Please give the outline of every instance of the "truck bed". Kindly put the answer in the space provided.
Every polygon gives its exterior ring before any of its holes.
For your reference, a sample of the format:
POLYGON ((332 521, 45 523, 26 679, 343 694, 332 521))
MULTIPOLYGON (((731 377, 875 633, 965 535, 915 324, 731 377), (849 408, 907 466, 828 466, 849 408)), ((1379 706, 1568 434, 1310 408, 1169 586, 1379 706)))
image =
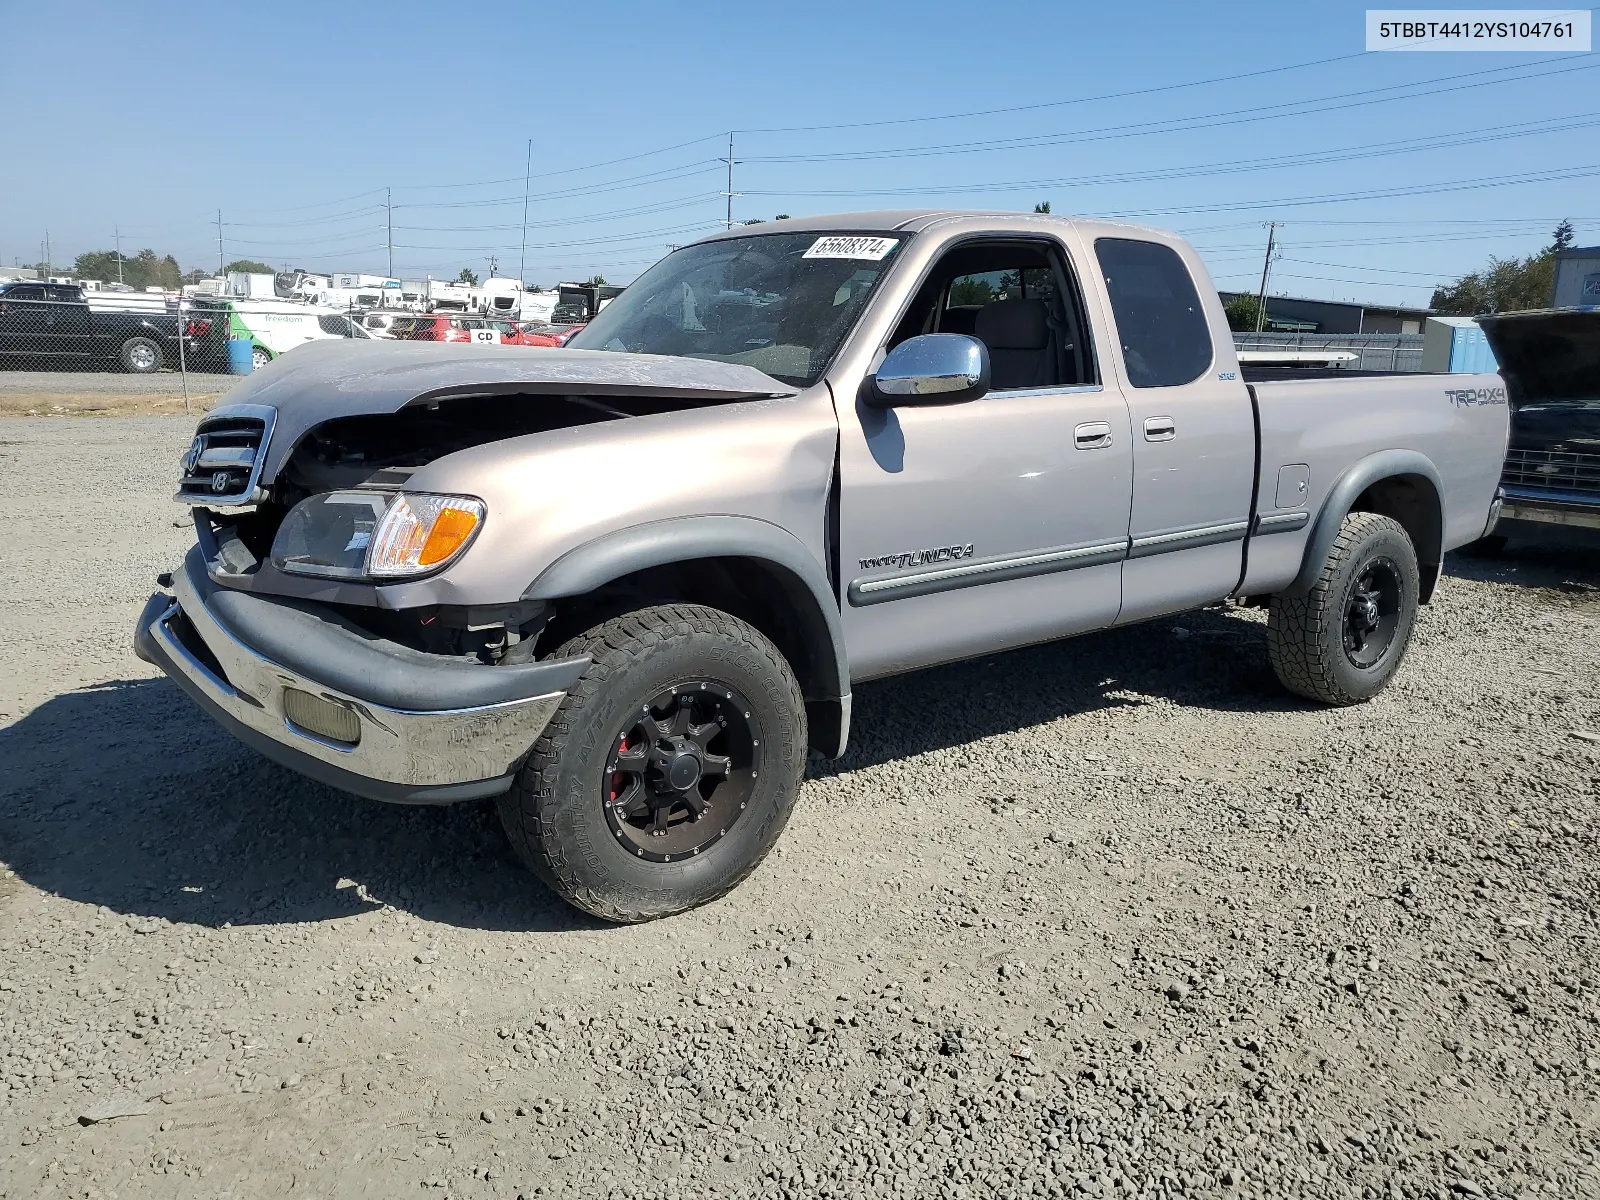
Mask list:
MULTIPOLYGON (((1319 512, 1337 478, 1351 465, 1371 455, 1402 448, 1420 453, 1437 468, 1442 486, 1444 551, 1482 537, 1487 498, 1493 495, 1501 473, 1509 413, 1504 382, 1498 375, 1434 374, 1269 368, 1268 378, 1248 372, 1259 432, 1258 512, 1262 517, 1291 512, 1302 503, 1313 515, 1319 512), (1281 481, 1302 464, 1310 480, 1303 499, 1287 491, 1281 481)), ((1302 530, 1251 539, 1243 593, 1270 593, 1283 588, 1299 569, 1311 525, 1302 530)))

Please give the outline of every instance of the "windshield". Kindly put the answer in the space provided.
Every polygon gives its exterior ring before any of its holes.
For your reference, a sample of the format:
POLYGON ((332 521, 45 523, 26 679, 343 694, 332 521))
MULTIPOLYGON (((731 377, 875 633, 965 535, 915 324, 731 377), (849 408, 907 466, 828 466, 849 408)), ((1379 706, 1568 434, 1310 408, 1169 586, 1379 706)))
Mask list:
POLYGON ((641 276, 567 343, 568 347, 681 356, 749 365, 785 383, 808 387, 821 376, 901 244, 899 236, 819 233, 755 235, 696 244, 673 253, 641 276))

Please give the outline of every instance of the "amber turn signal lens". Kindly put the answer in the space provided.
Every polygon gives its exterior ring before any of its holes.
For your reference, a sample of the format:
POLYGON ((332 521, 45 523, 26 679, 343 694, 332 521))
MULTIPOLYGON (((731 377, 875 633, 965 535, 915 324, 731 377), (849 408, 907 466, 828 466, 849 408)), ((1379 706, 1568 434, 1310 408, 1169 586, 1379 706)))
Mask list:
POLYGON ((471 497, 415 493, 401 493, 393 497, 372 533, 365 561, 366 575, 377 577, 400 577, 416 574, 447 563, 464 550, 483 523, 486 508, 482 501, 471 497))
POLYGON ((419 566, 430 566, 447 560, 457 552, 471 536, 478 523, 477 512, 454 507, 446 507, 438 515, 418 557, 419 566))

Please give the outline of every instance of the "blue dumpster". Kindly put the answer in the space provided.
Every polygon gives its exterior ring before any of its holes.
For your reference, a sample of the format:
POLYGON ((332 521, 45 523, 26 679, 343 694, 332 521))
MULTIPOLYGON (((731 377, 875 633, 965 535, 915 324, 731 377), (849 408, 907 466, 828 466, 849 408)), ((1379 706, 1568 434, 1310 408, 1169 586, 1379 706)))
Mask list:
POLYGON ((253 338, 230 338, 227 342, 229 373, 240 375, 251 373, 254 367, 253 357, 254 347, 253 338))

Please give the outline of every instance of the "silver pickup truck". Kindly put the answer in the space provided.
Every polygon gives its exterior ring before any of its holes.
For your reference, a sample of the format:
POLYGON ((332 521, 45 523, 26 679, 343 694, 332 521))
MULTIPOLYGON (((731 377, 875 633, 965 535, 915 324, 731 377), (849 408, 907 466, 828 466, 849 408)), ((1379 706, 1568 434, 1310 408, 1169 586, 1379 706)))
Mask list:
POLYGON ((725 894, 758 865, 787 822, 808 752, 844 753, 855 682, 1170 614, 1226 599, 1267 606, 1270 661, 1289 690, 1331 705, 1367 700, 1393 676, 1448 550, 1487 535, 1495 523, 1509 414, 1501 378, 1282 371, 1276 380, 1243 377, 1217 295, 1192 249, 1175 235, 1121 224, 1002 213, 879 212, 744 226, 677 250, 643 275, 562 350, 382 343, 312 343, 249 377, 199 423, 176 498, 193 509, 198 542, 139 618, 136 646, 239 740, 311 778, 382 801, 440 803, 494 797, 518 856, 568 902, 611 921, 639 921, 683 910, 725 894))

